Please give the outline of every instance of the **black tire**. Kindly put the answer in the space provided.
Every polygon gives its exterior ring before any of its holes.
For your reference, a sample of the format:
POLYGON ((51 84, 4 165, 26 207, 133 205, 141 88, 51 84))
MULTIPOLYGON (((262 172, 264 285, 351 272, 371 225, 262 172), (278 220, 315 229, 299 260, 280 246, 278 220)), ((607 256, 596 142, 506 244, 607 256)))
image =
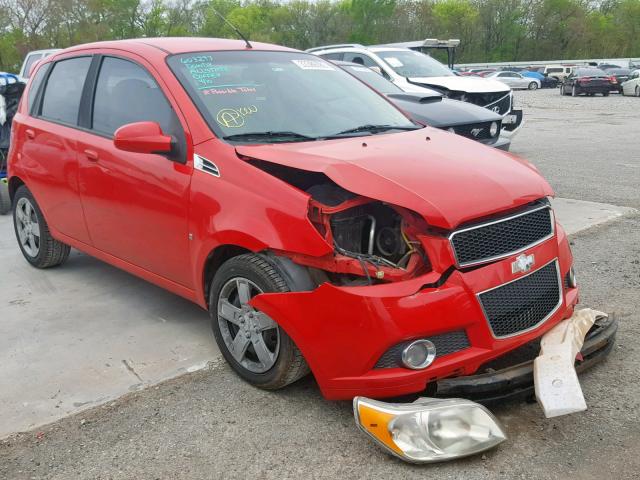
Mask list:
POLYGON ((640 86, 636 86, 635 89, 635 95, 636 97, 640 97, 640 86))
MULTIPOLYGON (((246 368, 234 358, 223 338, 218 315, 218 303, 223 287, 235 278, 240 278, 248 280, 265 292, 287 292, 296 290, 295 285, 290 285, 286 279, 291 277, 284 274, 276 262, 264 255, 258 254, 245 254, 232 258, 223 264, 216 273, 211 285, 209 296, 209 309, 213 333, 219 348, 226 360, 236 373, 250 384, 263 389, 272 390, 283 388, 308 374, 310 370, 300 350, 282 328, 278 327, 279 335, 279 348, 275 362, 271 368, 263 373, 256 373, 246 368)), ((240 330, 235 335, 241 335, 240 330)), ((252 347, 248 346, 247 351, 252 347)))
POLYGON ((70 247, 58 241, 52 237, 45 219, 35 199, 26 186, 22 185, 17 190, 13 200, 13 211, 14 229, 19 246, 23 255, 28 262, 35 267, 41 269, 54 267, 63 264, 68 258, 70 251, 70 247), (39 247, 36 255, 32 255, 26 251, 21 241, 18 231, 18 223, 17 212, 21 198, 27 200, 33 208, 33 214, 39 226, 39 247))
POLYGON ((11 211, 11 199, 9 193, 8 184, 4 181, 0 180, 0 215, 5 215, 11 211))
POLYGON ((528 89, 530 90, 534 90, 538 89, 538 84, 535 82, 530 82, 529 86, 528 84, 528 89))
POLYGON ((610 92, 604 92, 602 93, 603 97, 608 97, 610 94, 610 92))
POLYGON ((575 97, 579 96, 580 93, 579 90, 575 84, 574 84, 572 88, 571 95, 573 97, 575 97))

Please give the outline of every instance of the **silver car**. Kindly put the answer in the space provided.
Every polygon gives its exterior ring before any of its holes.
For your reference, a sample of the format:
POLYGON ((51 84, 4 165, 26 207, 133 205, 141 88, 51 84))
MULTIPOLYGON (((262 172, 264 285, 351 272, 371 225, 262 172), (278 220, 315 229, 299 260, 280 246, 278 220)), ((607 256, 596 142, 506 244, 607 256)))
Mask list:
POLYGON ((509 71, 496 71, 498 72, 493 72, 485 76, 485 78, 489 78, 497 80, 504 83, 514 89, 524 89, 535 90, 541 87, 541 81, 538 79, 524 76, 517 72, 509 71))

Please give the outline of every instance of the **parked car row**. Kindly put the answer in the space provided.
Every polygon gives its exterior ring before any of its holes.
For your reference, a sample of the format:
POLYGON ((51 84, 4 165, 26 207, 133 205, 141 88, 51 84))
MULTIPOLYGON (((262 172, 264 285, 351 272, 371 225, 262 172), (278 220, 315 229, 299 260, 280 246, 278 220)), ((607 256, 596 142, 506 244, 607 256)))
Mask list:
MULTIPOLYGON (((444 65, 432 57, 408 48, 384 45, 372 46, 365 46, 358 44, 339 44, 312 48, 306 51, 327 60, 350 62, 373 70, 404 92, 413 93, 432 98, 436 95, 452 100, 461 101, 481 107, 501 117, 502 133, 508 136, 513 135, 521 125, 523 116, 522 111, 514 108, 512 89, 504 83, 493 79, 466 78, 457 75, 444 65)), ((449 123, 455 116, 455 122, 448 125, 444 121, 436 123, 442 127, 450 128, 468 121, 467 113, 459 117, 464 110, 458 107, 455 113, 447 114, 449 123)), ((452 102, 439 103, 440 115, 445 109, 456 108, 452 102)), ((480 123, 490 123, 494 121, 485 111, 485 116, 480 123)))
POLYGON ((476 76, 496 79, 516 89, 560 88, 561 95, 579 95, 583 94, 592 95, 599 94, 608 95, 612 92, 620 93, 625 95, 640 96, 640 86, 638 89, 638 79, 640 71, 631 60, 627 69, 618 65, 606 63, 587 65, 551 65, 540 67, 505 67, 501 69, 479 68, 473 68, 458 72, 459 75, 468 76, 476 76))

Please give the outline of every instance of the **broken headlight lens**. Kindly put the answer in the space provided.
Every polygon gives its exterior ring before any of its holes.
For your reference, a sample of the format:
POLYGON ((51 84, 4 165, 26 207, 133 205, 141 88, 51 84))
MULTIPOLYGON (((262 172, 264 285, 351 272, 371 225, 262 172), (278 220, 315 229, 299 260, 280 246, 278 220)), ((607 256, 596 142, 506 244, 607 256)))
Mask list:
POLYGON ((413 403, 401 404, 386 403, 356 396, 353 402, 355 419, 359 427, 387 450, 406 461, 417 463, 427 463, 447 460, 475 454, 494 447, 505 440, 506 436, 496 418, 483 406, 465 399, 444 399, 420 398, 413 403))

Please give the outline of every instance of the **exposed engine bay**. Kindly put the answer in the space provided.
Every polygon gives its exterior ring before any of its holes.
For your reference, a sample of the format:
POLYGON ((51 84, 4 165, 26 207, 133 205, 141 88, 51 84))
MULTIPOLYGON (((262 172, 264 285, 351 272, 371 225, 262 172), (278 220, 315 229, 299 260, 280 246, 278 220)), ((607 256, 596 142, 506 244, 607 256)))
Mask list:
POLYGON ((421 220, 417 216, 402 208, 352 194, 333 183, 324 183, 310 187, 307 191, 311 196, 309 217, 328 242, 334 246, 337 261, 342 257, 357 260, 361 266, 361 273, 367 277, 368 283, 376 281, 391 280, 428 266, 428 261, 422 249, 419 241, 415 239, 416 226, 421 220), (374 269, 372 276, 370 268, 374 269))

